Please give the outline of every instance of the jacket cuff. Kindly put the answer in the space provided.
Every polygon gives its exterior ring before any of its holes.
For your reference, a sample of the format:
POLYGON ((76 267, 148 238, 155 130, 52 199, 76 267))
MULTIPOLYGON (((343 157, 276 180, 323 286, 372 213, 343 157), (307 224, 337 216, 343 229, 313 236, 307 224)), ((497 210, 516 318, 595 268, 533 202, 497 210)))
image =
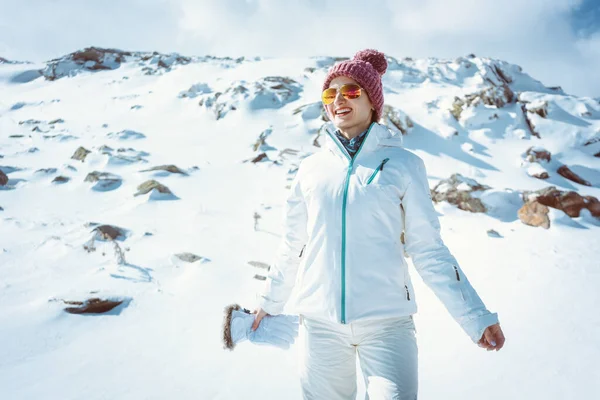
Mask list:
POLYGON ((280 302, 275 302, 267 298, 262 295, 259 295, 258 306, 271 315, 278 315, 283 312, 284 304, 280 302))
POLYGON ((478 343, 482 336, 486 328, 499 322, 498 315, 497 313, 489 313, 481 315, 469 320, 462 325, 463 330, 468 334, 474 343, 478 343))

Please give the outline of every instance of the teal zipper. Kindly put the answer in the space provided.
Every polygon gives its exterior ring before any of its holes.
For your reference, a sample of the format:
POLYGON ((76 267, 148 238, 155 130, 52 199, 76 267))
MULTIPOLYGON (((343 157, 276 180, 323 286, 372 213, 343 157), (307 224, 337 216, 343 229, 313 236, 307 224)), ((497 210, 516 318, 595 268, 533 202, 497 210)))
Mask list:
POLYGON ((377 168, 371 176, 367 182, 367 185, 371 183, 374 178, 375 178, 379 171, 381 171, 386 163, 389 161, 389 158, 385 158, 377 168))
POLYGON ((344 191, 342 207, 342 234, 341 267, 341 280, 342 284, 341 303, 341 323, 345 325, 346 321, 345 308, 346 298, 345 270, 346 248, 346 212, 347 196, 349 184, 349 179, 352 172, 354 160, 357 158, 359 153, 367 139, 370 132, 375 123, 372 123, 369 127, 364 139, 354 156, 354 158, 351 158, 345 148, 340 144, 338 139, 326 129, 326 131, 332 138, 349 161, 349 165, 347 170, 346 179, 344 185, 344 191))

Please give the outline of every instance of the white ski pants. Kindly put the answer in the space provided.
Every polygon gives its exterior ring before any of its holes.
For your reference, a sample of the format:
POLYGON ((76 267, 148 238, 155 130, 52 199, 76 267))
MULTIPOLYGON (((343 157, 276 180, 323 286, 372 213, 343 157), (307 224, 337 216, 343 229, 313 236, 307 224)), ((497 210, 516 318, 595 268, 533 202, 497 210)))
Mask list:
POLYGON ((298 342, 299 354, 299 369, 302 392, 304 400, 354 400, 357 394, 356 355, 358 356, 367 391, 366 400, 416 400, 418 385, 418 352, 415 333, 415 327, 412 316, 361 321, 344 324, 312 319, 301 316, 298 342))

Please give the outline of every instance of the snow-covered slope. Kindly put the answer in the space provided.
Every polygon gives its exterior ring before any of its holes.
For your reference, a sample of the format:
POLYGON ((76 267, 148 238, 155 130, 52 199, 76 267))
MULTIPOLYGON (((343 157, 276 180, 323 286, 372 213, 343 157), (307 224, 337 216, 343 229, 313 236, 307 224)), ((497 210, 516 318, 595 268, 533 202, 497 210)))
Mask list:
MULTIPOLYGON (((0 399, 300 399, 296 347, 286 351, 243 343, 233 353, 222 349, 220 334, 223 307, 235 302, 252 309, 265 272, 260 266, 272 262, 279 240, 282 207, 287 187, 301 159, 319 150, 319 129, 323 123, 319 89, 333 58, 289 59, 227 59, 88 49, 42 64, 0 62, 0 344, 0 399), (92 298, 124 301, 106 314, 72 314, 64 311, 68 303, 92 298)), ((420 394, 423 399, 593 399, 600 395, 600 343, 600 312, 599 218, 593 198, 600 198, 600 106, 598 99, 574 97, 531 78, 517 66, 498 60, 469 56, 451 60, 390 59, 384 83, 388 125, 405 132, 404 145, 425 160, 445 240, 489 308, 498 312, 508 340, 503 351, 490 354, 473 345, 421 281, 415 278, 419 312, 416 317, 420 355, 420 394), (531 193, 554 185, 553 205, 531 193), (523 224, 518 213, 524 217, 549 229, 523 224)))

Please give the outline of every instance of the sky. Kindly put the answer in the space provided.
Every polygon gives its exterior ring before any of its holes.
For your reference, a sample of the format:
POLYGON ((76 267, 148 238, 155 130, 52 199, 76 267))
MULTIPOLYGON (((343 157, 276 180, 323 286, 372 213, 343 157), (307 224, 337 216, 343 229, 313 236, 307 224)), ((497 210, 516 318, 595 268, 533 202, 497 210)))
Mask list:
POLYGON ((89 46, 109 47, 130 50, 177 52, 184 55, 295 57, 330 55, 350 56, 362 48, 375 48, 395 57, 428 57, 451 58, 472 54, 500 59, 522 66, 525 71, 548 86, 562 86, 567 93, 583 96, 600 97, 600 28, 600 0, 369 0, 213 0, 19 0, 0 0, 0 56, 11 60, 46 61, 89 46))

